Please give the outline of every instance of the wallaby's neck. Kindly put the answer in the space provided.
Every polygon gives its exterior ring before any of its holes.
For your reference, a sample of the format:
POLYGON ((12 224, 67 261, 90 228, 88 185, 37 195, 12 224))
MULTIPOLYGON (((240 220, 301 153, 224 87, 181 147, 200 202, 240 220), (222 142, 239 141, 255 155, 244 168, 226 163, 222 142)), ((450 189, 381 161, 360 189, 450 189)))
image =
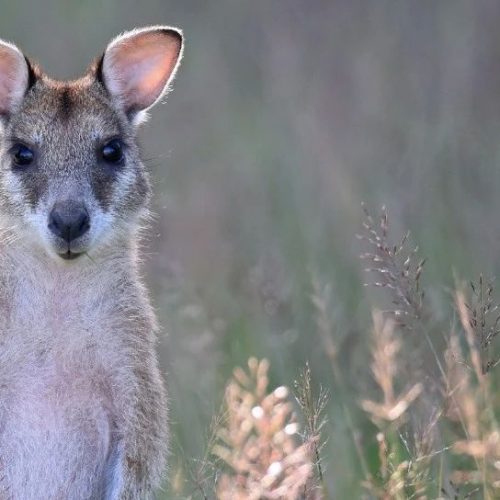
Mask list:
POLYGON ((4 248, 2 254, 2 280, 5 284, 3 302, 0 297, 0 309, 7 309, 12 324, 29 331, 40 328, 40 324, 45 325, 42 330, 50 334, 55 334, 67 327, 87 329, 85 323, 89 327, 99 322, 109 323, 111 315, 123 305, 129 307, 137 295, 138 277, 135 246, 129 245, 114 249, 106 254, 94 257, 83 255, 72 261, 67 262, 41 252, 34 252, 18 244, 12 243, 4 248))
POLYGON ((44 284, 43 277, 48 281, 55 277, 76 281, 80 279, 95 279, 103 281, 107 279, 113 281, 113 276, 120 281, 126 276, 134 277, 137 265, 137 250, 136 245, 127 244, 126 246, 121 246, 113 250, 108 250, 105 255, 95 255, 85 254, 72 261, 66 261, 61 258, 47 254, 43 251, 32 250, 21 244, 11 243, 2 247, 4 273, 15 271, 15 279, 26 280, 35 280, 39 286, 44 284))

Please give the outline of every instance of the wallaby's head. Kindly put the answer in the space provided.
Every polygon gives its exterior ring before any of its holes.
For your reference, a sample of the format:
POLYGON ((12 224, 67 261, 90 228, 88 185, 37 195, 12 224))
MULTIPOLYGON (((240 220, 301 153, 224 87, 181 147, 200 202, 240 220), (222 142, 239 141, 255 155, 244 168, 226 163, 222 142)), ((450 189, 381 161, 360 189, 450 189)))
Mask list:
POLYGON ((147 174, 141 162, 136 141, 136 131, 147 110, 165 95, 178 67, 182 54, 182 36, 180 31, 169 27, 157 26, 128 32, 114 40, 82 79, 69 82, 54 81, 31 63, 15 45, 0 40, 0 226, 10 230, 14 238, 25 246, 69 261, 84 253, 98 255, 111 248, 125 244, 145 210, 149 195, 149 184, 147 174))

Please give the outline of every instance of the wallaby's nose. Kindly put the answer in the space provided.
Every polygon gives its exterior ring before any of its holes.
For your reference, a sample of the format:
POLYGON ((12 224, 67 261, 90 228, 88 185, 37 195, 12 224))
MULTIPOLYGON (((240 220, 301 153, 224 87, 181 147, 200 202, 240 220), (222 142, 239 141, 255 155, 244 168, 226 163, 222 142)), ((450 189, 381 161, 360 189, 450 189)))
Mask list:
POLYGON ((65 201, 63 202, 57 202, 54 206, 49 216, 49 222, 48 226, 52 233, 68 242, 69 243, 87 232, 90 226, 90 220, 87 209, 82 203, 71 201, 65 201))

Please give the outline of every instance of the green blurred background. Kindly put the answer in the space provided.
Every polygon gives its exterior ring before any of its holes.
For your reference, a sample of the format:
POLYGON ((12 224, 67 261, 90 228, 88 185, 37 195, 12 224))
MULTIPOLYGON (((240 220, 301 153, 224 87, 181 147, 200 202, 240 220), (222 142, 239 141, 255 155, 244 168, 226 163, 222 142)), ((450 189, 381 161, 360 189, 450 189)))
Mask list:
POLYGON ((0 37, 14 41, 56 78, 75 78, 118 32, 137 26, 160 23, 182 26, 186 36, 185 58, 167 105, 157 107, 141 133, 145 161, 154 178, 156 219, 146 247, 145 272, 162 325, 160 353, 170 392, 172 443, 171 470, 181 485, 180 493, 165 492, 165 498, 197 496, 189 482, 189 470, 204 453, 211 416, 218 412, 225 382, 233 369, 253 355, 271 360, 272 385, 291 385, 306 361, 310 362, 315 384, 331 389, 324 455, 329 492, 336 498, 357 498, 360 494, 360 468, 342 405, 350 407, 356 429, 368 425, 358 409, 359 398, 370 395, 369 340, 370 309, 379 299, 367 295, 356 236, 362 221, 361 201, 376 209, 386 203, 396 237, 409 228, 429 262, 423 279, 435 303, 446 299, 455 278, 471 278, 479 272, 498 274, 500 247, 500 7, 499 1, 363 1, 274 0, 260 1, 132 0, 32 1, 3 2, 0 17, 0 37), (334 385, 331 368, 317 331, 317 314, 311 302, 313 276, 322 286, 329 285, 328 312, 343 371, 342 388, 334 385))

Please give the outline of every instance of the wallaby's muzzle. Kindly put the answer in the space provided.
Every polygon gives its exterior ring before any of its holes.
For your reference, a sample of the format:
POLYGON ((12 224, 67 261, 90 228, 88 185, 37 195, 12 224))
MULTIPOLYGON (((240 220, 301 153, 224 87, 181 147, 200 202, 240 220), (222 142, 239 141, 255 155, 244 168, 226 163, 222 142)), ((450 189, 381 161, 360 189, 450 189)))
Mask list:
POLYGON ((81 252, 81 246, 76 241, 85 234, 90 229, 90 218, 84 203, 67 200, 68 201, 56 202, 49 215, 48 229, 60 240, 57 246, 63 248, 64 252, 58 252, 61 257, 67 259, 71 259, 77 257, 81 252))

